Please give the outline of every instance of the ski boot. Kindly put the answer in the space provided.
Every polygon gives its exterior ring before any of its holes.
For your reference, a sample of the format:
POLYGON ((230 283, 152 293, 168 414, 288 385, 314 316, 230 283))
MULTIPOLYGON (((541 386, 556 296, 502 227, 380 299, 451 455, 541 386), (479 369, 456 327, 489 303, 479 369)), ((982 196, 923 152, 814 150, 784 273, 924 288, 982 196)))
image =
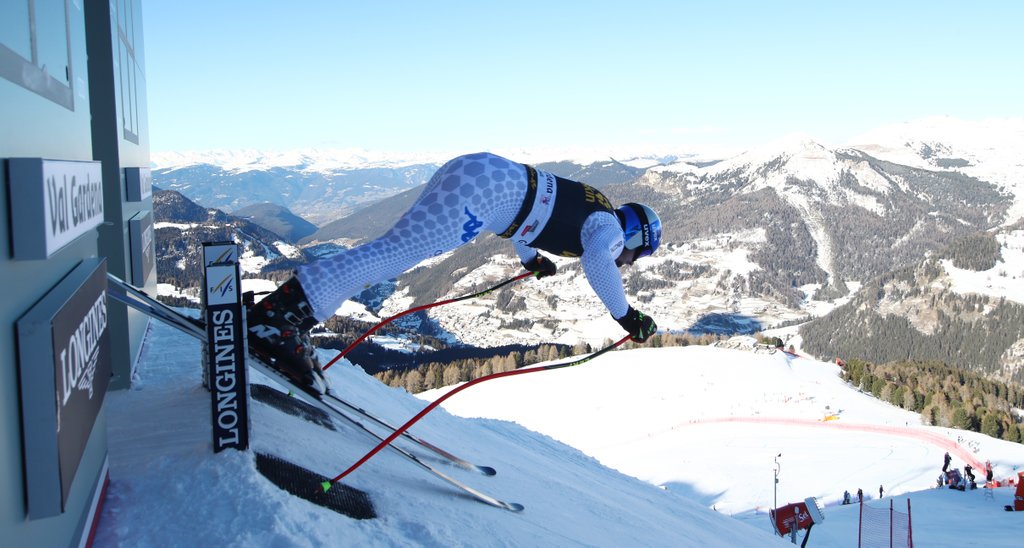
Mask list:
POLYGON ((264 299, 248 307, 248 339, 250 350, 301 387, 307 388, 323 394, 330 388, 314 350, 308 332, 318 322, 313 315, 312 310, 297 278, 293 277, 264 299))

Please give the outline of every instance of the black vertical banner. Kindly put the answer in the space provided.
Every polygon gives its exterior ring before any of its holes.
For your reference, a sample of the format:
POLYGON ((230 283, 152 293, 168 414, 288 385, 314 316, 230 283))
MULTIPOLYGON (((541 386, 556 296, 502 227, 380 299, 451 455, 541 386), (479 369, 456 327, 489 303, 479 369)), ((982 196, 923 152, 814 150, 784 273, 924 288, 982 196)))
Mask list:
POLYGON ((47 518, 61 514, 66 510, 76 476, 101 413, 111 374, 111 345, 108 326, 107 303, 107 265, 105 259, 89 258, 83 260, 17 321, 18 349, 18 373, 21 409, 26 499, 29 519, 47 518))
POLYGON ((208 347, 206 367, 210 377, 213 443, 215 453, 227 448, 242 450, 248 449, 249 425, 245 360, 245 336, 238 264, 234 262, 225 263, 221 262, 205 265, 205 313, 208 347))
MULTIPOLYGON (((203 242, 203 259, 204 277, 205 275, 205 268, 217 263, 237 263, 238 259, 238 247, 233 241, 218 241, 216 242, 203 242)), ((203 386, 208 390, 212 391, 213 389, 210 379, 210 373, 209 366, 211 362, 209 358, 209 351, 208 344, 204 342, 202 345, 203 363, 203 386)), ((206 311, 206 291, 201 292, 201 308, 206 311)))

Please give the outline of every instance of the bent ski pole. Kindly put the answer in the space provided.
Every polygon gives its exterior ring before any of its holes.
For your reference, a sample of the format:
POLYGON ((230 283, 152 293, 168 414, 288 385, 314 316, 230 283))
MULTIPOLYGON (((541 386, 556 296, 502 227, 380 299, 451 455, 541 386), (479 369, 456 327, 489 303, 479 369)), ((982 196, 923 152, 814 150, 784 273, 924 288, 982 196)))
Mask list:
POLYGON ((413 313, 431 308, 477 297, 485 295, 513 282, 523 279, 536 274, 532 271, 523 273, 489 288, 475 293, 415 307, 390 317, 377 324, 354 341, 321 368, 326 370, 343 357, 370 335, 380 328, 396 319, 413 313))
POLYGON ((342 479, 358 468, 399 436, 410 427, 446 400, 459 392, 476 384, 489 380, 504 377, 570 367, 585 363, 621 345, 630 340, 631 336, 627 336, 583 358, 568 362, 552 364, 534 368, 526 368, 496 373, 475 379, 455 388, 431 403, 410 420, 401 426, 355 463, 342 473, 327 481, 322 482, 321 486, 325 492, 342 479))

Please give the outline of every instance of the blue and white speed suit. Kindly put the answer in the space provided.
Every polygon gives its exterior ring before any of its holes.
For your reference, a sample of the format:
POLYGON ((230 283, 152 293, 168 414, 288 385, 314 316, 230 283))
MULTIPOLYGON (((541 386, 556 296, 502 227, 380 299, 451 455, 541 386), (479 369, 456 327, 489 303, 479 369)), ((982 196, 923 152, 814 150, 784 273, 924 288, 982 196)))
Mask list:
POLYGON ((511 240, 521 261, 528 262, 537 255, 537 248, 560 256, 578 256, 590 285, 614 318, 621 318, 628 312, 628 305, 615 261, 623 248, 623 231, 607 198, 597 190, 585 184, 564 179, 489 153, 478 153, 458 157, 448 162, 433 175, 418 199, 391 229, 373 241, 299 268, 297 275, 318 320, 322 321, 332 316, 344 301, 378 282, 396 277, 424 260, 452 250, 470 241, 484 229, 511 240))

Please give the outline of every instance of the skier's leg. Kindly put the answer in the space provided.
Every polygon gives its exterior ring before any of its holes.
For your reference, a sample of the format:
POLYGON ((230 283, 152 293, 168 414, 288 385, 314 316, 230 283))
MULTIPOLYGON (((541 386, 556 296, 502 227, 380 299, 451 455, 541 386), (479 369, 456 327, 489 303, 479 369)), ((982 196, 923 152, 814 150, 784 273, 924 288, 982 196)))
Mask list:
POLYGON ((312 388, 318 392, 325 392, 328 386, 308 335, 308 331, 318 322, 312 315, 312 310, 297 279, 293 277, 264 299, 248 308, 247 316, 249 349, 290 378, 299 385, 312 388))
POLYGON ((524 165, 487 153, 479 153, 454 158, 435 173, 418 199, 393 227, 376 240, 299 268, 297 276, 318 319, 323 320, 331 316, 346 299, 381 281, 394 278, 424 260, 452 250, 470 241, 483 230, 502 231, 511 224, 523 202, 526 192, 526 173, 524 165))
POLYGON ((526 176, 524 166, 487 153, 458 157, 449 162, 434 175, 417 201, 392 229, 376 240, 300 269, 295 276, 259 303, 249 309, 249 347, 298 382, 313 386, 322 392, 327 383, 310 342, 308 332, 313 325, 331 316, 344 300, 366 287, 398 275, 425 259, 451 250, 471 240, 483 230, 502 231, 510 225, 523 201, 526 193, 526 176))

